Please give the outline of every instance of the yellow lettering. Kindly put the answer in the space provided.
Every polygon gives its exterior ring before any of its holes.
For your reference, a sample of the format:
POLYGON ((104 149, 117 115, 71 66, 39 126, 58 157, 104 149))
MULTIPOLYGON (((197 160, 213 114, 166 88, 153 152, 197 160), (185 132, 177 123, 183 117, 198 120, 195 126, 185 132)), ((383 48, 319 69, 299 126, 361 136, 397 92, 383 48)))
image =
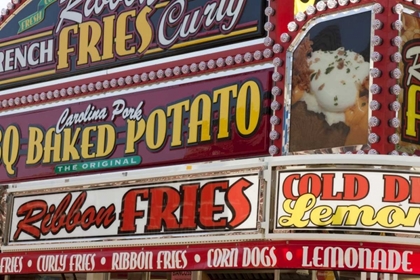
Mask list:
POLYGON ((69 161, 70 159, 75 160, 80 160, 80 157, 78 149, 77 151, 76 145, 81 129, 80 127, 76 127, 73 133, 73 129, 69 128, 65 128, 62 133, 63 134, 62 157, 62 161, 69 161))
POLYGON ((420 119, 420 114, 416 114, 418 107, 417 109, 418 104, 417 97, 418 91, 420 91, 420 86, 416 85, 411 85, 409 88, 407 95, 407 107, 406 118, 407 116, 406 130, 405 132, 407 136, 417 137, 417 129, 416 125, 417 123, 420 119))
POLYGON ((238 96, 237 100, 236 115, 236 122, 238 133, 242 136, 248 136, 252 134, 258 126, 261 109, 261 94, 260 89, 258 85, 255 81, 246 81, 241 87, 238 96))
POLYGON ((79 24, 79 36, 82 40, 79 40, 78 49, 78 58, 77 65, 84 65, 90 62, 97 62, 101 60, 101 57, 98 50, 96 46, 99 42, 101 38, 101 28, 100 24, 94 21, 87 21, 79 24))
POLYGON ((146 129, 146 123, 144 119, 139 120, 141 121, 129 120, 127 121, 126 138, 126 143, 125 154, 131 154, 136 152, 136 145, 137 143, 141 138, 144 134, 146 129))
POLYGON ((136 20, 136 28, 141 38, 141 44, 138 49, 137 51, 138 53, 142 53, 146 50, 147 50, 151 43, 152 43, 153 35, 153 30, 148 20, 148 16, 149 14, 152 10, 149 6, 145 6, 140 12, 136 20))
POLYGON ((331 206, 323 205, 315 207, 317 198, 312 194, 304 194, 295 201, 288 199, 283 203, 284 212, 288 215, 281 216, 278 221, 278 224, 283 227, 296 227, 300 228, 305 227, 310 223, 317 226, 357 226, 360 224, 366 227, 370 227, 376 225, 386 228, 395 228, 401 226, 414 228, 418 225, 420 216, 420 207, 410 207, 407 211, 397 206, 386 206, 376 211, 371 205, 365 205, 361 206, 351 205, 345 206, 341 205, 336 207, 335 212, 331 206), (309 219, 304 218, 309 213, 309 219))
POLYGON ((420 216, 420 208, 416 207, 409 207, 406 216, 404 213, 404 217, 401 217, 401 213, 395 214, 394 212, 393 218, 394 220, 399 221, 402 223, 400 224, 406 227, 414 227, 419 222, 418 220, 420 216))
POLYGON ((238 85, 233 85, 226 87, 214 91, 213 103, 217 103, 220 99, 219 105, 220 107, 218 117, 219 118, 218 129, 217 139, 222 139, 229 138, 230 122, 230 113, 231 111, 230 96, 232 92, 232 97, 236 98, 238 93, 238 85))
POLYGON ((68 26, 63 28, 59 35, 58 40, 58 49, 57 53, 58 59, 57 69, 64 69, 69 68, 69 61, 68 57, 70 53, 74 52, 74 47, 69 47, 70 41, 71 32, 72 30, 74 35, 78 33, 78 26, 76 25, 71 25, 73 26, 68 26))
POLYGON ((177 147, 182 146, 182 128, 184 123, 184 119, 183 115, 184 111, 188 111, 190 109, 189 104, 190 106, 190 100, 186 100, 181 102, 168 106, 168 111, 167 116, 170 117, 172 116, 172 132, 171 136, 172 140, 171 143, 171 147, 177 147))
POLYGON ((307 226, 309 222, 309 219, 304 219, 305 213, 315 206, 316 202, 316 197, 312 194, 305 194, 298 198, 294 203, 294 206, 292 207, 293 200, 289 199, 286 199, 283 204, 283 208, 286 213, 291 214, 289 215, 280 217, 278 221, 279 225, 286 227, 290 227, 292 226, 301 228, 307 226))
POLYGON ((332 219, 332 225, 337 226, 356 226, 358 223, 361 216, 361 223, 366 226, 371 226, 376 223, 375 218, 375 209, 370 206, 365 206, 361 207, 354 205, 348 206, 338 206, 334 215, 332 219))
POLYGON ((36 127, 29 127, 28 134, 29 132, 28 143, 28 149, 26 163, 27 165, 31 165, 36 164, 41 161, 43 154, 43 146, 44 134, 42 130, 40 128, 36 127))
POLYGON ((96 131, 97 128, 95 126, 91 126, 85 128, 82 133, 81 146, 81 154, 84 159, 88 159, 93 158, 95 157, 95 153, 91 153, 90 149, 95 145, 92 142, 91 144, 91 139, 92 137, 91 132, 96 131))
POLYGON ((211 100, 209 96, 205 94, 199 94, 194 100, 191 105, 190 111, 189 130, 188 144, 193 144, 198 142, 202 142, 209 141, 211 138, 210 126, 211 120, 211 113, 212 105, 211 100), (200 138, 197 138, 200 130, 200 138))
POLYGON ((129 17, 133 17, 137 14, 135 10, 131 10, 131 11, 124 12, 118 17, 116 25, 116 34, 115 38, 116 46, 116 53, 120 56, 124 56, 132 54, 134 54, 136 51, 135 47, 133 46, 127 49, 127 41, 132 40, 133 38, 133 34, 127 34, 128 19, 129 17))
POLYGON ((104 17, 103 20, 104 31, 103 34, 103 45, 102 60, 105 60, 114 58, 114 54, 113 50, 114 44, 114 27, 115 15, 111 15, 113 16, 104 17))
POLYGON ((19 157, 20 141, 20 134, 19 130, 16 126, 12 125, 6 128, 4 135, 3 144, 3 161, 6 170, 9 175, 15 175, 16 171, 14 167, 17 162, 19 157))
POLYGON ((105 125, 99 125, 98 128, 97 144, 96 155, 98 157, 106 157, 110 155, 114 149, 114 148, 116 144, 116 132, 113 126, 112 126, 108 124, 103 124, 105 125))
POLYGON ((45 137, 44 146, 44 156, 43 163, 59 162, 61 161, 60 157, 61 141, 61 134, 56 134, 55 132, 55 128, 50 128, 46 133, 45 137))
POLYGON ((329 206, 318 206, 313 209, 310 214, 310 219, 313 224, 317 226, 325 226, 330 224, 332 219, 331 218, 332 212, 333 214, 333 209, 329 206))
POLYGON ((166 136, 166 126, 167 128, 166 120, 166 116, 165 112, 161 109, 156 109, 149 115, 147 123, 146 132, 146 139, 147 147, 152 150, 157 150, 161 148, 165 142, 166 136))
POLYGON ((387 206, 380 209, 377 214, 376 219, 377 223, 382 226, 386 228, 393 228, 398 226, 403 225, 407 227, 415 227, 417 223, 416 222, 419 216, 420 212, 420 208, 410 208, 408 212, 410 215, 411 219, 408 218, 404 212, 404 210, 399 207, 395 206, 387 206))

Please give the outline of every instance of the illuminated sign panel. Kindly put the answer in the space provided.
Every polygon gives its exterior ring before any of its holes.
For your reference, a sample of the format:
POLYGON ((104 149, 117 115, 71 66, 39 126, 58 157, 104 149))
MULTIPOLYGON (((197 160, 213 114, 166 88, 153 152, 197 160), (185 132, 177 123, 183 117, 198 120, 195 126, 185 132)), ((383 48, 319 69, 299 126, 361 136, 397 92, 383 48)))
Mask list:
POLYGON ((77 173, 108 168, 148 167, 211 160, 267 155, 270 142, 269 137, 270 114, 268 93, 271 87, 271 72, 266 70, 222 78, 145 91, 138 89, 128 89, 126 94, 107 97, 28 112, 3 116, 0 128, 1 146, 0 181, 23 180, 48 177, 65 173, 77 173))
POLYGON ((24 83, 47 76, 51 78, 68 76, 93 70, 100 69, 188 52, 231 43, 244 40, 261 37, 263 32, 265 1, 237 0, 226 0, 218 1, 200 0, 196 1, 178 0, 165 1, 161 0, 111 1, 70 1, 39 0, 25 2, 17 15, 12 17, 0 31, 0 75, 0 86, 7 87, 17 82, 24 83))

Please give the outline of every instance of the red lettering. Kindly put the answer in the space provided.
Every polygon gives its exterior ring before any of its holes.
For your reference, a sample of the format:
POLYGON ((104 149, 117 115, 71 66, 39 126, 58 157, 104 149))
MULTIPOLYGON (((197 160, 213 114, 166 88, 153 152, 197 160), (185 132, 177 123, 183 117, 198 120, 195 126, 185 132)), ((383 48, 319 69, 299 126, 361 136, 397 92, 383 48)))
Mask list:
POLYGON ((318 175, 310 173, 302 176, 300 180, 298 185, 298 189, 299 195, 310 193, 314 194, 317 198, 321 194, 322 188, 322 184, 321 179, 318 175))
POLYGON ((162 229, 167 230, 172 230, 179 229, 179 223, 176 216, 174 212, 179 208, 180 204, 180 196, 179 192, 175 189, 168 187, 161 187, 157 188, 151 188, 150 191, 149 207, 148 216, 148 223, 146 227, 146 231, 161 231, 162 229))
POLYGON ((25 216, 22 220, 18 222, 17 228, 13 237, 14 240, 18 240, 19 236, 23 232, 37 239, 40 239, 41 235, 56 234, 65 228, 68 233, 71 233, 76 227, 80 226, 83 230, 88 230, 92 225, 101 226, 105 228, 109 227, 115 220, 115 206, 103 207, 97 212, 94 206, 89 207, 82 213, 76 216, 73 212, 76 208, 80 213, 80 209, 86 201, 87 193, 85 192, 81 192, 72 205, 69 212, 66 213, 72 199, 71 193, 67 194, 62 200, 57 207, 53 203, 49 207, 45 201, 38 200, 30 201, 20 206, 17 212, 17 216, 20 217, 25 216), (41 220, 40 227, 33 225, 41 220), (33 213, 38 212, 37 215, 33 213))
POLYGON ((229 209, 233 212, 233 216, 229 224, 230 228, 235 228, 244 222, 249 216, 251 212, 251 204, 244 192, 247 189, 252 186, 252 183, 245 179, 241 178, 233 184, 227 193, 227 202, 229 209))
POLYGON ((223 213, 224 209, 224 205, 215 205, 216 190, 226 191, 229 187, 229 181, 220 181, 218 182, 212 182, 205 184, 202 188, 200 192, 200 203, 198 219, 200 224, 203 229, 209 229, 224 228, 228 225, 226 217, 220 218, 218 220, 214 220, 214 215, 218 213, 223 213))
POLYGON ((367 178, 361 175, 357 174, 345 174, 343 175, 344 181, 344 193, 343 200, 360 200, 364 198, 368 195, 369 191, 369 182, 367 178))
POLYGON ((135 220, 139 218, 143 218, 145 214, 143 210, 136 211, 137 203, 137 199, 139 196, 143 202, 149 198, 149 188, 144 189, 134 189, 130 190, 123 196, 122 203, 122 207, 120 215, 120 225, 118 231, 120 233, 134 233, 136 230, 135 220))
POLYGON ((334 192, 334 182, 335 174, 322 174, 322 182, 323 182, 321 199, 324 200, 340 200, 342 199, 343 193, 338 191, 335 195, 334 192))
POLYGON ((409 197, 410 191, 410 185, 408 181, 404 178, 396 175, 385 175, 383 176, 384 180, 384 194, 383 201, 386 202, 401 202, 405 200, 409 197))
POLYGON ((282 190, 283 188, 283 194, 286 199, 290 199, 294 200, 298 199, 298 196, 294 196, 293 193, 293 181, 301 179, 299 174, 293 174, 288 176, 287 176, 283 183, 282 190))
POLYGON ((420 202, 420 177, 412 176, 410 176, 411 188, 411 196, 409 202, 412 203, 419 204, 420 202))
POLYGON ((197 196, 198 190, 200 186, 199 184, 193 184, 189 185, 181 185, 181 195, 183 203, 180 214, 181 217, 180 222, 181 223, 180 228, 185 229, 196 229, 197 227, 196 219, 197 203, 197 196))
MULTIPOLYGON (((59 204, 55 212, 54 213, 56 214, 52 216, 51 231, 54 234, 58 233, 61 229, 66 224, 64 220, 66 217, 66 210, 70 204, 72 198, 71 194, 67 194, 64 198, 59 204)), ((87 195, 85 191, 78 196, 73 204, 76 204, 81 203, 81 205, 83 205, 85 201, 87 195)), ((49 232, 48 228, 41 227, 41 231, 49 232)), ((46 217, 43 219, 45 220, 48 218, 46 217)))
POLYGON ((81 215, 82 215, 80 210, 84 203, 86 196, 82 196, 80 195, 71 206, 67 216, 68 220, 65 224, 66 224, 66 230, 69 232, 73 231, 78 225, 75 221, 80 221, 81 219, 81 215))
POLYGON ((16 231, 13 237, 14 240, 18 240, 21 233, 23 232, 37 239, 41 238, 40 237, 40 229, 36 226, 32 225, 35 223, 42 220, 47 211, 47 207, 48 207, 46 202, 42 200, 34 200, 21 205, 18 209, 16 214, 19 218, 24 216, 24 218, 18 222, 16 231), (40 212, 34 215, 34 213, 39 211, 40 212))

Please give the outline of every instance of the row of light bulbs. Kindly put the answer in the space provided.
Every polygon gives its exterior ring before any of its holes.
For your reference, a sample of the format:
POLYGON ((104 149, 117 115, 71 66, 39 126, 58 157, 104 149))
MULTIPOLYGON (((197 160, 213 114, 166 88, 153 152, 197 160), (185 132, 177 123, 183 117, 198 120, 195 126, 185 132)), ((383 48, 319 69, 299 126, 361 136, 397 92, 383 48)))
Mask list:
MULTIPOLYGON (((295 21, 291 22, 287 25, 289 32, 294 32, 298 30, 299 26, 297 22, 301 22, 306 21, 307 17, 326 10, 348 5, 350 3, 354 4, 360 2, 360 0, 328 0, 327 2, 321 1, 314 6, 308 6, 305 13, 301 12, 297 13, 295 17, 295 21)), ((281 93, 281 89, 274 85, 272 92, 274 99, 271 106, 273 110, 282 108, 274 98, 281 93)), ((389 72, 390 78, 397 80, 400 79, 402 74, 399 68, 395 68, 389 72)), ((284 44, 292 41, 292 35, 286 32, 280 35, 280 42, 284 44)), ((389 88, 389 93, 395 96, 399 96, 401 89, 396 81, 396 84, 389 88)), ((393 101, 389 106, 389 110, 394 111, 396 116, 401 107, 401 104, 397 101, 393 101)), ((384 7, 380 3, 375 3, 372 8, 373 14, 379 14, 384 11, 384 7)), ((389 126, 396 129, 400 126, 400 120, 396 117, 387 121, 389 126)), ((381 138, 375 133, 370 133, 368 139, 369 143, 372 144, 379 142, 381 138)), ((381 70, 377 68, 370 69, 370 74, 374 79, 382 76, 383 74, 381 70)), ((370 127, 380 126, 381 121, 378 117, 374 116, 369 119, 370 127)), ((398 144, 400 140, 398 133, 394 133, 388 137, 388 141, 394 144, 398 144)), ((372 100, 370 104, 370 110, 375 111, 381 109, 381 104, 376 100, 372 100)), ((379 30, 383 28, 383 23, 376 18, 371 25, 374 30, 379 30)), ((403 24, 399 19, 392 23, 392 29, 399 31, 403 28, 403 24)), ((383 40, 377 35, 372 36, 372 45, 377 46, 383 44, 383 40)), ((378 84, 373 84, 370 88, 372 94, 379 94, 383 91, 378 84)), ((401 36, 397 36, 392 39, 391 44, 399 48, 402 42, 401 36)), ((404 8, 402 4, 395 4, 392 9, 394 13, 401 14, 404 8)), ((400 52, 395 52, 390 59, 394 62, 399 63, 402 58, 400 52)), ((377 52, 373 52, 371 57, 374 62, 382 61, 382 55, 377 52)), ((274 115, 270 121, 273 126, 280 125, 281 119, 274 115)), ((274 128, 269 135, 272 140, 278 139, 280 135, 274 128)), ((279 148, 275 146, 270 146, 270 154, 274 155, 279 152, 279 148)), ((276 72, 273 75, 273 80, 278 82, 282 75, 276 72)), ((272 62, 276 68, 283 63, 277 58, 272 62)), ((377 154, 377 150, 370 149, 367 154, 377 154)), ((395 149, 389 154, 399 154, 395 149)), ((360 150, 357 154, 364 154, 366 151, 360 150)), ((271 31, 274 27, 272 25, 268 25, 271 31)), ((280 46, 282 50, 285 47, 280 46)), ((405 152, 403 155, 407 155, 405 152)), ((420 0, 418 2, 420 5, 420 0)))
MULTIPOLYGON (((398 67, 398 63, 400 63, 402 58, 401 53, 398 51, 391 55, 390 60, 393 62, 397 63, 397 67, 391 70, 388 74, 390 78, 395 80, 397 83, 389 88, 388 93, 396 97, 400 94, 401 88, 398 84, 398 80, 401 78, 402 74, 398 67)), ((376 100, 372 100, 370 104, 370 109, 373 111, 377 111, 383 109, 393 111, 397 115, 402 105, 396 100, 390 103, 387 108, 382 108, 382 105, 376 100)), ((400 125, 400 121, 398 117, 394 117, 387 121, 387 125, 392 128, 397 129, 400 125)), ((375 133, 370 133, 368 137, 368 143, 373 144, 378 143, 382 139, 375 133)), ((384 73, 378 68, 371 68, 370 73, 371 77, 374 79, 381 77, 384 73)), ((369 127, 375 127, 381 125, 381 121, 377 116, 372 116, 369 120, 369 127)), ((402 21, 398 19, 391 24, 391 29, 401 32, 403 25, 402 21)), ((383 93, 380 85, 373 83, 370 88, 370 92, 374 95, 383 93)), ((372 30, 381 30, 385 26, 380 20, 376 19, 372 22, 372 30)), ((395 145, 400 142, 400 136, 396 133, 394 133, 389 136, 387 140, 391 143, 395 145)), ((374 47, 379 46, 384 43, 383 39, 377 35, 372 36, 372 43, 374 47)), ((402 38, 398 35, 391 39, 391 45, 400 48, 402 43, 402 38)), ((372 62, 378 62, 382 60, 384 56, 375 50, 371 55, 372 62)), ((402 4, 397 4, 392 7, 393 14, 401 14, 404 8, 402 4)), ((382 13, 384 8, 378 3, 374 5, 373 10, 375 14, 382 13)), ((370 154, 377 154, 378 152, 371 148, 368 152, 370 154)), ((395 155, 399 155, 399 151, 393 150, 390 154, 395 155)), ((403 155, 407 155, 405 152, 403 155)))
MULTIPOLYGON (((21 0, 12 0, 11 2, 7 3, 6 8, 3 8, 1 11, 1 16, 4 17, 10 14, 14 10, 15 6, 21 2, 21 0)), ((4 19, 2 18, 0 18, 0 21, 4 19)))
POLYGON ((212 59, 206 62, 203 61, 197 64, 193 63, 189 65, 177 66, 173 68, 168 68, 165 70, 151 71, 147 73, 137 74, 110 80, 100 81, 93 83, 85 84, 72 87, 64 88, 46 92, 38 93, 20 97, 5 99, 0 102, 2 108, 7 108, 25 104, 56 99, 74 95, 121 87, 142 82, 148 82, 170 77, 190 74, 211 69, 221 68, 237 64, 246 63, 272 57, 273 53, 272 49, 266 49, 263 51, 258 50, 252 53, 248 52, 244 54, 238 54, 234 57, 228 56, 225 58, 212 59))
MULTIPOLYGON (((272 99, 271 106, 270 106, 274 114, 270 117, 270 123, 272 126, 272 130, 270 131, 269 138, 273 141, 280 139, 281 135, 279 131, 281 127, 281 119, 275 113, 282 108, 282 104, 277 101, 277 97, 283 94, 281 88, 277 84, 283 80, 283 75, 278 71, 279 67, 283 66, 283 62, 280 57, 276 56, 273 60, 274 71, 272 75, 273 85, 271 92, 273 96, 272 99)), ((273 54, 278 54, 284 52, 284 47, 278 43, 274 44, 274 40, 269 36, 270 32, 275 29, 274 23, 270 22, 270 17, 274 17, 275 11, 270 5, 270 1, 268 1, 269 4, 265 11, 265 14, 268 18, 268 20, 264 27, 267 32, 267 36, 264 41, 265 47, 272 47, 273 54)), ((279 147, 274 144, 270 146, 268 151, 270 155, 274 155, 279 154, 280 150, 279 147)))

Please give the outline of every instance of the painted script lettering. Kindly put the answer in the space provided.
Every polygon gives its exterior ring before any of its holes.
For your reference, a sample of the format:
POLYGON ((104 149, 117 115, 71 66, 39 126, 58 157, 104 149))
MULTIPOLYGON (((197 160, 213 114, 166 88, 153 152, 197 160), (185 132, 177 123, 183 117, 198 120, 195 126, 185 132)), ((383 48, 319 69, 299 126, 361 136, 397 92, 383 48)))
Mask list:
POLYGON ((46 235, 50 233, 55 234, 64 229, 69 233, 73 232, 77 227, 81 227, 83 230, 87 230, 93 226, 107 228, 114 222, 116 217, 114 204, 107 207, 102 207, 97 210, 94 206, 90 206, 83 211, 81 209, 85 203, 87 194, 86 192, 81 192, 72 204, 72 193, 67 194, 57 206, 54 204, 48 205, 44 200, 34 200, 21 205, 16 212, 17 217, 23 217, 18 224, 13 239, 17 240, 21 233, 25 233, 39 240, 42 235, 46 235), (36 226, 37 222, 41 222, 40 226, 36 226))
POLYGON ((403 77, 403 94, 402 111, 401 138, 405 141, 412 143, 420 144, 420 136, 419 125, 420 117, 418 104, 420 89, 420 63, 419 59, 420 53, 420 48, 418 44, 420 40, 413 40, 406 43, 403 48, 402 52, 405 75, 403 77))
MULTIPOLYGON (((152 107, 142 100, 132 104, 121 98, 114 100, 109 100, 107 105, 99 107, 92 103, 85 104, 84 109, 74 110, 70 107, 64 108, 54 125, 43 127, 39 125, 30 125, 26 127, 20 127, 13 124, 4 129, 0 125, 0 160, 10 177, 17 177, 17 162, 25 155, 25 166, 52 165, 83 161, 94 169, 97 165, 88 162, 99 159, 106 159, 112 157, 118 147, 121 152, 121 157, 136 155, 142 156, 137 152, 141 144, 149 151, 158 151, 165 147, 170 149, 185 148, 199 144, 226 140, 232 138, 233 132, 245 138, 253 135, 260 127, 261 123, 263 92, 261 86, 257 80, 250 79, 240 84, 231 84, 215 89, 210 93, 199 93, 193 98, 177 100, 164 106, 152 107), (236 131, 231 128, 234 122, 236 131), (22 134, 28 136, 22 139, 22 134)), ((71 170, 76 172, 81 170, 71 170)))
POLYGON ((176 43, 190 40, 200 32, 211 31, 217 25, 221 34, 231 33, 237 25, 243 10, 246 4, 246 0, 224 0, 209 2, 197 8, 188 11, 188 0, 177 0, 169 2, 164 8, 158 23, 154 25, 150 20, 159 5, 157 0, 140 1, 102 1, 97 0, 91 1, 74 0, 76 1, 67 1, 67 5, 61 10, 56 30, 58 35, 57 70, 65 70, 71 68, 69 59, 75 52, 77 55, 76 66, 92 65, 118 57, 142 57, 150 47, 155 39, 157 46, 165 50, 170 48, 176 43), (120 2, 128 8, 119 14, 102 17, 101 22, 90 18, 97 16, 106 8, 110 11, 116 10, 120 2), (73 22, 76 24, 64 24, 64 22, 73 22), (74 45, 73 40, 79 42, 74 45))
POLYGON ((281 204, 282 215, 278 218, 278 225, 282 227, 293 227, 304 228, 309 226, 322 227, 328 226, 339 227, 377 227, 391 229, 396 228, 415 229, 420 221, 420 176, 409 176, 408 179, 398 175, 386 174, 382 175, 382 184, 375 184, 375 191, 383 191, 383 196, 378 198, 389 204, 381 207, 375 207, 366 201, 372 202, 367 197, 371 191, 369 179, 361 174, 344 173, 338 179, 336 173, 325 172, 320 174, 312 173, 287 175, 282 184, 282 189, 285 199, 281 204), (397 204, 402 202, 411 204, 407 208, 397 204), (335 206, 335 202, 340 203, 335 206))
MULTIPOLYGON (((120 202, 100 205, 93 201, 102 190, 76 192, 59 195, 62 200, 53 199, 51 204, 41 199, 34 199, 23 203, 16 207, 13 235, 13 240, 27 240, 28 238, 37 240, 69 234, 89 237, 89 231, 99 229, 111 235, 124 235, 160 232, 181 232, 201 230, 234 229, 240 226, 248 220, 255 208, 247 194, 248 190, 255 193, 258 186, 242 177, 238 177, 230 180, 223 180, 182 184, 178 187, 168 186, 153 186, 129 187, 119 194, 120 202)), ((169 268, 178 269, 185 268, 178 263, 183 261, 182 254, 169 255, 162 253, 160 265, 169 268), (171 262, 179 258, 180 262, 171 262)), ((88 256, 75 256, 70 257, 70 265, 73 270, 88 270, 92 265, 88 256)), ((148 266, 147 256, 139 255, 137 267, 141 265, 148 266)), ((125 265, 126 255, 116 255, 115 258, 125 265)), ((48 263, 43 265, 59 265, 59 261, 44 260, 48 263)))

